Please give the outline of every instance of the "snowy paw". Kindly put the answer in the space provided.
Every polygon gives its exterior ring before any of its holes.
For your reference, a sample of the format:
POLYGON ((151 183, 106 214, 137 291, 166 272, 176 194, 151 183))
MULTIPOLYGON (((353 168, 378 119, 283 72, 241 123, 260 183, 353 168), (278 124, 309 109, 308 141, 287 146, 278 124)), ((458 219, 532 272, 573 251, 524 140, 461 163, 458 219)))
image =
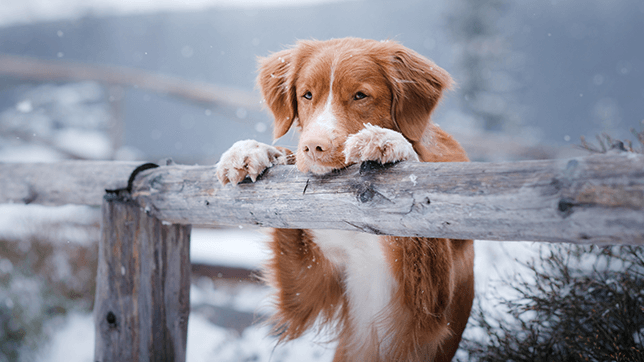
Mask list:
POLYGON ((221 159, 217 164, 216 176, 223 185, 229 183, 236 185, 248 176, 254 182, 261 173, 268 168, 276 164, 286 164, 286 154, 275 147, 252 140, 243 140, 235 143, 232 147, 222 154, 221 159))
POLYGON ((420 161, 410 142, 406 140, 402 134, 393 130, 387 129, 369 124, 366 124, 364 129, 348 137, 346 141, 344 150, 345 160, 346 164, 358 163, 366 161, 378 161, 382 164, 407 160, 420 161))

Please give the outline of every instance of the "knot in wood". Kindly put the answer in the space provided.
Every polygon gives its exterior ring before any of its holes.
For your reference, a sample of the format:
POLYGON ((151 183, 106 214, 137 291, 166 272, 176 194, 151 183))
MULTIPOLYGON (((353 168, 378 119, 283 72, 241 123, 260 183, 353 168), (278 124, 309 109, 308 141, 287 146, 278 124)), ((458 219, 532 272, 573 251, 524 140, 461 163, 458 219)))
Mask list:
POLYGON ((115 315, 112 311, 110 311, 107 313, 106 320, 107 322, 110 326, 115 327, 116 325, 117 319, 115 315))
POLYGON ((561 199, 560 200, 558 204, 558 210, 563 217, 565 218, 571 214, 573 213, 573 208, 575 204, 574 200, 565 197, 561 199))
POLYGON ((357 193, 357 198, 361 203, 365 203, 371 201, 376 194, 376 192, 373 188, 370 182, 364 182, 358 186, 357 193))

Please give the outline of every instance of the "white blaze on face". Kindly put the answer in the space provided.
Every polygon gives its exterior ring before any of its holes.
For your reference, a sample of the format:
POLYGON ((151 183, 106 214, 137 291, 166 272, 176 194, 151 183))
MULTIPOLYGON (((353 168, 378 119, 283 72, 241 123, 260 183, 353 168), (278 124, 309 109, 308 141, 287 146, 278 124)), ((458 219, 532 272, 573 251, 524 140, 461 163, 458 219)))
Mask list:
POLYGON ((314 124, 320 128, 328 133, 328 137, 332 135, 337 126, 337 120, 332 109, 333 95, 334 70, 332 66, 329 87, 329 91, 326 102, 322 111, 315 119, 314 124))
POLYGON ((336 150, 344 144, 336 139, 339 135, 338 128, 338 121, 333 109, 334 96, 333 92, 334 74, 334 66, 331 66, 329 87, 327 97, 324 105, 315 110, 314 115, 309 123, 303 128, 303 132, 300 136, 300 147, 298 147, 298 156, 296 159, 296 164, 299 170, 303 172, 311 172, 315 174, 325 174, 342 165, 324 165, 325 162, 331 161, 337 156, 336 150), (323 152, 308 152, 307 148, 312 146, 316 149, 315 145, 320 145, 324 146, 323 152))

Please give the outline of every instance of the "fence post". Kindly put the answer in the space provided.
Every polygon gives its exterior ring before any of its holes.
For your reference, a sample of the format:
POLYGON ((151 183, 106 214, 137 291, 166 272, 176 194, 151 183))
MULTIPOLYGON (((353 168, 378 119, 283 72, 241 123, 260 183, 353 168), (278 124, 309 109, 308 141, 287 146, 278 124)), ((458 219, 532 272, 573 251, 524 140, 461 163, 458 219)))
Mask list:
POLYGON ((166 225, 142 209, 136 202, 129 199, 106 195, 102 204, 102 220, 94 314, 95 332, 95 361, 185 361, 189 309, 190 267, 189 253, 190 225, 166 225))

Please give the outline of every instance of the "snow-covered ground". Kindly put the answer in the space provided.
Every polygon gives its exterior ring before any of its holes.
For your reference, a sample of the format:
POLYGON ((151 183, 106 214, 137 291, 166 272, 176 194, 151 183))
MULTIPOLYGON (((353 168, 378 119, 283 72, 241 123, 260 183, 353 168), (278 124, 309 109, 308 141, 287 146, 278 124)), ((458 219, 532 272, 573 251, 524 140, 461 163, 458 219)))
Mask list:
POLYGON ((191 235, 191 246, 190 255, 192 263, 198 263, 212 265, 219 265, 233 267, 241 267, 252 270, 257 268, 269 255, 264 242, 268 236, 266 230, 240 227, 236 229, 193 229, 191 235))
MULTIPOLYGON (((333 357, 333 344, 321 343, 319 337, 309 334, 299 340, 277 346, 275 338, 269 336, 270 332, 268 326, 254 325, 247 328, 241 333, 215 325, 203 313, 193 312, 190 316, 188 328, 187 361, 192 362, 278 361, 305 361, 320 362, 331 361, 333 357)), ((93 318, 91 314, 72 313, 60 324, 49 345, 45 346, 39 353, 39 360, 43 362, 89 362, 93 360, 94 348, 94 331, 93 318)), ((238 306, 249 308, 253 304, 260 305, 265 299, 268 291, 261 287, 243 294, 246 300, 238 306)), ((203 289, 194 286, 191 292, 192 305, 204 294, 218 294, 216 289, 203 289)), ((222 302, 215 297, 209 302, 222 302)))
MULTIPOLYGON (((244 330, 241 335, 235 331, 220 327, 210 322, 204 315, 197 313, 191 313, 188 329, 187 362, 205 362, 266 361, 331 361, 333 356, 333 344, 323 344, 317 341, 315 336, 309 334, 301 339, 285 345, 276 346, 275 338, 269 337, 269 327, 259 326, 252 326, 244 330)), ((91 314, 84 314, 74 313, 69 315, 56 332, 50 344, 42 349, 38 355, 40 361, 54 362, 58 361, 75 362, 88 362, 93 360, 94 348, 94 331, 93 318, 91 314)))
MULTIPOLYGON (((277 346, 274 338, 267 337, 270 330, 266 327, 256 326, 249 327, 240 335, 233 331, 216 326, 203 316, 198 314, 191 313, 188 329, 187 362, 224 362, 255 361, 296 362, 305 361, 320 362, 331 361, 334 353, 332 344, 325 344, 318 342, 314 336, 308 335, 296 341, 277 346)), ((61 361, 72 362, 89 362, 93 360, 94 332, 92 316, 87 314, 72 314, 67 318, 66 323, 57 333, 52 342, 40 355, 40 360, 51 362, 61 361)))

